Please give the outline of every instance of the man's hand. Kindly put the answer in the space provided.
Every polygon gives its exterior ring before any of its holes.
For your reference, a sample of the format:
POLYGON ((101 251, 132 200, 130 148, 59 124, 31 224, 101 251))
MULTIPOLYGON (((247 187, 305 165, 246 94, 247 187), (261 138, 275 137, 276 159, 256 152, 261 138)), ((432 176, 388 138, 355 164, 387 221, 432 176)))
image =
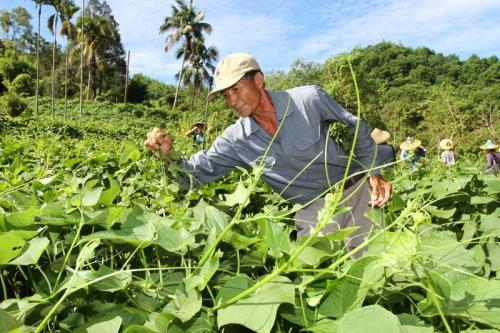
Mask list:
POLYGON ((372 199, 369 204, 373 206, 381 207, 390 200, 392 193, 392 185, 388 182, 380 175, 372 175, 369 179, 370 184, 372 188, 372 193, 371 195, 372 199))
POLYGON ((171 151, 173 147, 172 139, 165 131, 165 129, 161 128, 154 128, 153 130, 147 133, 147 139, 145 140, 144 145, 146 148, 154 153, 158 153, 164 157, 169 157, 171 151))

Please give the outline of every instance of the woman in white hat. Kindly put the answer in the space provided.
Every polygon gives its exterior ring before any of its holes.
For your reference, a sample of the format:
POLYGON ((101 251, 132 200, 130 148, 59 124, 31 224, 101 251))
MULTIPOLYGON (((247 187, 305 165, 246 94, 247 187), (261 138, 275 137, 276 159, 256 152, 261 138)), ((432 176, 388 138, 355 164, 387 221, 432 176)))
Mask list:
POLYGON ((412 171, 415 167, 415 164, 423 157, 425 157, 425 149, 421 145, 421 141, 412 137, 407 137, 405 141, 400 144, 401 154, 401 160, 407 160, 410 164, 410 168, 412 171))
POLYGON ((453 142, 449 139, 444 139, 440 141, 439 146, 444 151, 441 153, 441 157, 440 159, 446 166, 452 165, 456 163, 456 158, 455 154, 453 150, 453 142))
POLYGON ((498 145, 494 144, 492 140, 488 139, 485 144, 480 147, 485 150, 487 163, 486 167, 485 172, 490 173, 496 173, 500 172, 500 153, 496 152, 498 145))

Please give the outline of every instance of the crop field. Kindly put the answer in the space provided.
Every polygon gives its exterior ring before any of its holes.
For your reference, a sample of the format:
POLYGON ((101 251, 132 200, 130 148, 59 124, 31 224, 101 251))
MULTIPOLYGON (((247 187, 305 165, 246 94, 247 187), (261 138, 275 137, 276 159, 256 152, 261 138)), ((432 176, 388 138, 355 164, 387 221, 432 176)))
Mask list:
MULTIPOLYGON (((380 332, 492 332, 500 330, 500 282, 497 273, 500 269, 500 178, 481 174, 478 166, 463 159, 455 167, 447 168, 430 159, 412 174, 399 165, 385 175, 396 187, 389 205, 369 217, 380 226, 362 246, 369 248, 360 259, 352 260, 341 242, 353 229, 345 229, 327 236, 319 233, 330 217, 338 214, 336 193, 327 196, 327 204, 320 214, 323 221, 310 237, 294 238, 293 214, 299 208, 285 202, 259 179, 259 168, 234 172, 219 181, 190 190, 182 189, 177 180, 175 166, 156 159, 141 146, 145 132, 163 118, 175 134, 189 121, 162 116, 140 117, 125 108, 116 110, 108 105, 95 104, 91 115, 81 122, 74 120, 63 123, 50 117, 27 115, 14 119, 1 119, 0 168, 0 332, 380 332)), ((188 153, 193 150, 187 138, 180 138, 179 146, 188 153)))

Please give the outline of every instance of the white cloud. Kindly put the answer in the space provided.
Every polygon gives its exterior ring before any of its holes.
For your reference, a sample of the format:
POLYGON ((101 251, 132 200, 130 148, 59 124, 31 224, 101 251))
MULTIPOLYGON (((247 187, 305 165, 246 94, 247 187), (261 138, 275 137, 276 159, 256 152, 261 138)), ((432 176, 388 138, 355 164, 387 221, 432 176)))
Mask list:
POLYGON ((364 7, 367 11, 355 17, 348 17, 327 26, 320 31, 314 32, 303 44, 298 53, 306 57, 316 57, 323 58, 343 51, 347 51, 356 45, 365 45, 379 42, 383 40, 400 41, 406 45, 434 47, 446 53, 457 53, 474 50, 481 51, 487 51, 493 45, 485 43, 483 39, 483 34, 490 35, 487 40, 491 42, 495 35, 499 36, 499 24, 480 20, 484 16, 496 12, 500 15, 500 5, 498 1, 488 0, 468 1, 464 0, 422 1, 393 1, 388 4, 380 2, 369 7, 364 7))

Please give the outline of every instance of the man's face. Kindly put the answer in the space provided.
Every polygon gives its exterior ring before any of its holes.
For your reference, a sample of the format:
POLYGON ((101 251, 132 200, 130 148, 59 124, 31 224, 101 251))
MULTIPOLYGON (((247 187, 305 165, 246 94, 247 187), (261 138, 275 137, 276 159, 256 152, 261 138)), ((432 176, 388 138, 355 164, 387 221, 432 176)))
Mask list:
POLYGON ((222 96, 223 96, 226 102, 227 106, 233 109, 238 112, 241 117, 246 117, 251 116, 260 104, 261 92, 256 82, 256 78, 258 74, 252 78, 248 79, 244 78, 240 79, 236 84, 227 89, 222 92, 222 96))

